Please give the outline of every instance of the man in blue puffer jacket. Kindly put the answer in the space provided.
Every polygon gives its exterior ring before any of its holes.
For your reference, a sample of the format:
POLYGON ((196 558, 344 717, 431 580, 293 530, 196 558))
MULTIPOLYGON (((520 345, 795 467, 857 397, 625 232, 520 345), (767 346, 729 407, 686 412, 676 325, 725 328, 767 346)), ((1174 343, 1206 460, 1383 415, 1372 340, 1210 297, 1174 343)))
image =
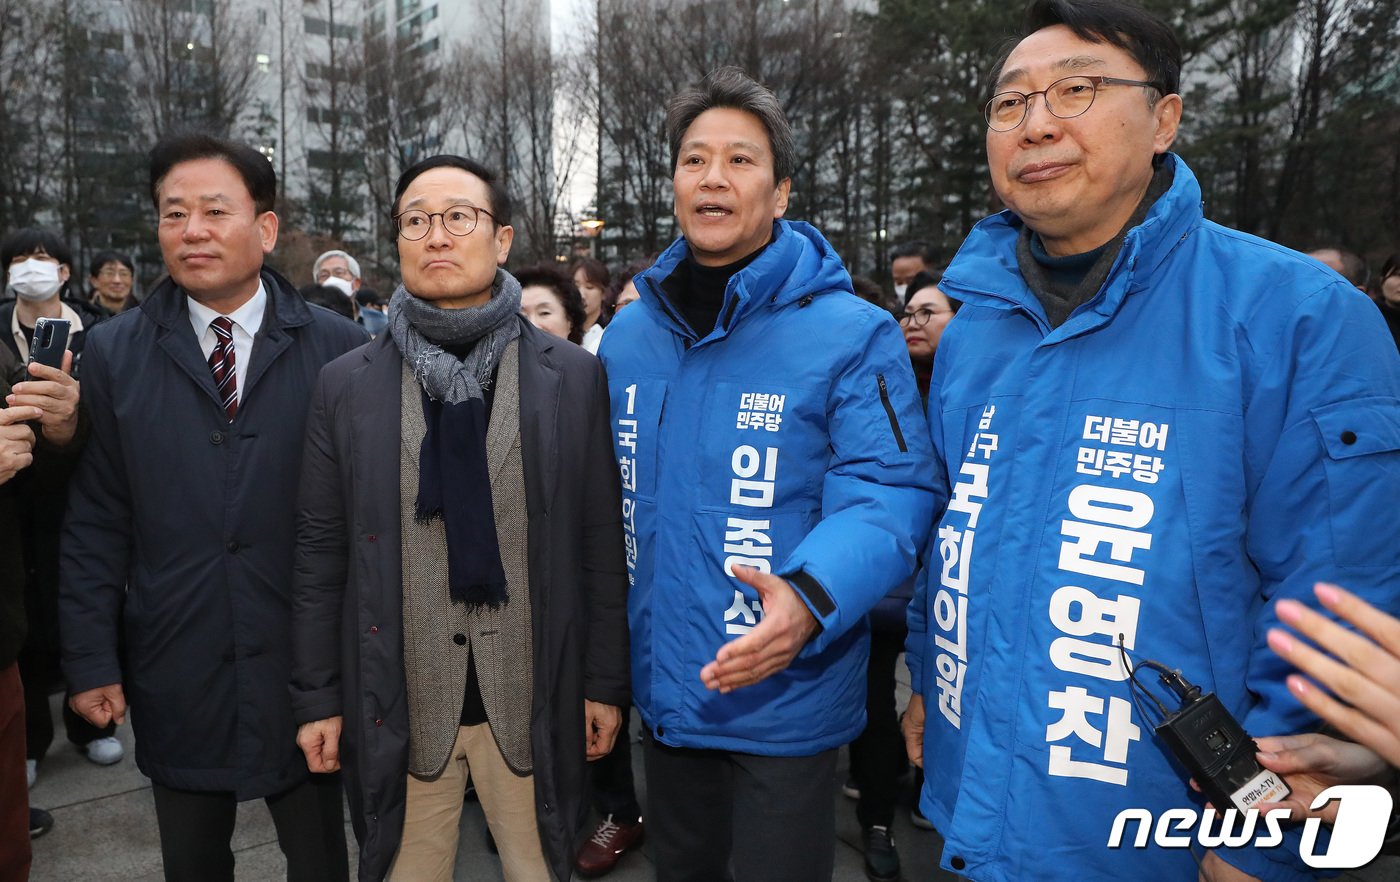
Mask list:
MULTIPOLYGON (((1008 210, 977 224, 942 280, 942 289, 965 304, 941 340, 927 409, 941 478, 951 497, 929 546, 930 565, 910 606, 908 656, 916 696, 905 717, 911 756, 928 758, 922 808, 946 838, 942 865, 978 882, 1194 879, 1198 871, 1186 847, 1162 847, 1164 825, 1137 847, 1139 820, 1110 848, 1116 818, 1125 810, 1194 812, 1203 803, 1146 718, 1134 708, 1120 650, 1176 668, 1223 703, 1254 736, 1307 731, 1318 722, 1287 693, 1287 665, 1268 652, 1264 639, 1282 597, 1310 603, 1317 580, 1346 583, 1381 609, 1397 611, 1400 557, 1400 360, 1373 306, 1339 275, 1297 253, 1204 220, 1197 180, 1170 150, 1180 118, 1180 49, 1169 27, 1130 4, 1105 0, 1037 0, 1029 11, 1026 35, 994 69, 987 112, 989 171, 1008 210)), ((1307 879, 1296 834, 1279 844, 1213 848, 1203 858, 1206 879, 1307 879)), ((1192 824, 1179 841, 1210 847, 1192 824)), ((1160 687, 1155 692, 1170 711, 1180 702, 1160 687)))
POLYGON ((868 609, 911 571, 933 513, 931 448, 919 411, 918 392, 898 327, 889 314, 853 297, 849 276, 827 242, 809 225, 782 221, 794 159, 791 131, 773 94, 734 68, 723 68, 676 96, 667 112, 677 215, 683 236, 635 281, 642 299, 610 324, 599 353, 609 374, 614 439, 623 485, 635 699, 644 721, 649 827, 660 880, 764 879, 810 882, 831 876, 834 851, 833 779, 837 749, 863 730, 868 609))

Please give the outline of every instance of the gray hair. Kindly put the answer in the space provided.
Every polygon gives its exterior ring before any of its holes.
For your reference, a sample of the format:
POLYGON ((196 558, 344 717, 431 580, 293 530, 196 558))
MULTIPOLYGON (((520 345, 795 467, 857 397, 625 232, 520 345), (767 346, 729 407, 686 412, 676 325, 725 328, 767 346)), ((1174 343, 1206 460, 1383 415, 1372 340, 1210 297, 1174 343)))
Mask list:
POLYGON ((327 260, 334 257, 343 257, 353 278, 361 278, 360 267, 357 260, 343 250, 331 250, 320 255, 313 264, 313 281, 317 280, 322 264, 327 260))
POLYGON ((672 98, 667 107, 666 132, 670 148, 671 166, 675 168, 685 133, 698 116, 709 109, 726 108, 744 111, 756 117, 766 130, 773 159, 775 185, 793 176, 796 163, 796 150, 791 127, 774 93, 751 78, 737 66, 725 66, 712 71, 699 82, 684 89, 672 98))

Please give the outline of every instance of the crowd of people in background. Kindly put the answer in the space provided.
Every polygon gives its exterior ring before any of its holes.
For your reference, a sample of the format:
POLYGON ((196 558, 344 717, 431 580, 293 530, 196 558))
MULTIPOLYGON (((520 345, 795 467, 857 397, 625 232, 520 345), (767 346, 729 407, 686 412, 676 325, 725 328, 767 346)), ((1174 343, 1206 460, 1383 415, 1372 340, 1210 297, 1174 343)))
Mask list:
MULTIPOLYGON (((1134 6, 1102 0, 1033 0, 1024 32, 994 64, 985 108, 989 175, 1007 210, 978 223, 956 256, 910 241, 891 250, 884 284, 851 272, 818 229, 784 216, 798 153, 779 100, 737 67, 720 68, 673 98, 665 127, 680 236, 665 252, 610 267, 594 257, 514 265, 511 197, 490 169, 462 156, 432 156, 402 171, 391 204, 401 274, 387 294, 369 287, 352 252, 328 249, 300 280, 276 272, 276 174, 257 150, 204 133, 169 136, 150 152, 150 194, 167 275, 138 280, 130 256, 100 251, 81 267, 60 235, 35 226, 0 239, 0 392, 0 882, 22 880, 52 816, 26 799, 56 738, 49 697, 61 691, 65 738, 99 767, 125 759, 117 729, 133 706, 136 762, 151 780, 166 879, 232 879, 236 804, 264 800, 293 880, 347 879, 346 817, 358 839, 360 879, 452 879, 463 797, 476 794, 508 881, 604 876, 646 841, 661 880, 823 880, 833 875, 837 752, 845 747, 867 878, 901 879, 895 812, 943 835, 942 866, 969 879, 1154 879, 1198 872, 1191 853, 1155 848, 1105 853, 1102 841, 1119 810, 1200 804, 1183 769, 1151 745, 1153 720, 1134 709, 1135 667, 1161 661, 1216 695, 1258 740, 1260 763, 1292 785, 1292 818, 1338 816, 1310 800, 1330 783, 1394 783, 1400 758, 1400 429, 1400 252, 1374 265, 1335 243, 1300 253, 1211 224, 1188 164, 1170 150, 1183 115, 1180 48, 1169 26, 1134 6), (66 321, 67 353, 57 367, 30 360, 39 326, 66 321), (633 712, 638 714, 647 806, 633 781, 633 712), (902 656, 914 690, 906 708, 896 698, 902 656)), ((1306 878, 1296 851, 1247 848, 1205 852, 1198 870, 1209 880, 1306 878)))

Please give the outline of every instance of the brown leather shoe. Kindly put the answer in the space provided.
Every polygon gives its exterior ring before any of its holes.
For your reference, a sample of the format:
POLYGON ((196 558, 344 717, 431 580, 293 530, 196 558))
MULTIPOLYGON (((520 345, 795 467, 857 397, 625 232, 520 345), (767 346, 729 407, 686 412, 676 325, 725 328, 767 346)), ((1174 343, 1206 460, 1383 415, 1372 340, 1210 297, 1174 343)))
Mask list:
POLYGON ((595 877, 604 875, 613 870, 623 854, 643 841, 645 833, 644 823, 640 818, 634 822, 619 824, 614 822, 613 816, 609 815, 599 825, 590 839, 586 842, 576 860, 576 869, 583 877, 595 877))

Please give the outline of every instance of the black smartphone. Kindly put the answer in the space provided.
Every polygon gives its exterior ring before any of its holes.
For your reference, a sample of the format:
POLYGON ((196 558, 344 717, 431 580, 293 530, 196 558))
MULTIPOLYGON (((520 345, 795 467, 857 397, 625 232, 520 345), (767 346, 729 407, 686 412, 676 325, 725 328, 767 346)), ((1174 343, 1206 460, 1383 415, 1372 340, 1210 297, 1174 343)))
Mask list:
POLYGON ((64 354, 66 350, 71 322, 67 319, 58 319, 41 317, 36 321, 33 341, 30 348, 29 362, 37 362, 56 369, 61 369, 64 354))

